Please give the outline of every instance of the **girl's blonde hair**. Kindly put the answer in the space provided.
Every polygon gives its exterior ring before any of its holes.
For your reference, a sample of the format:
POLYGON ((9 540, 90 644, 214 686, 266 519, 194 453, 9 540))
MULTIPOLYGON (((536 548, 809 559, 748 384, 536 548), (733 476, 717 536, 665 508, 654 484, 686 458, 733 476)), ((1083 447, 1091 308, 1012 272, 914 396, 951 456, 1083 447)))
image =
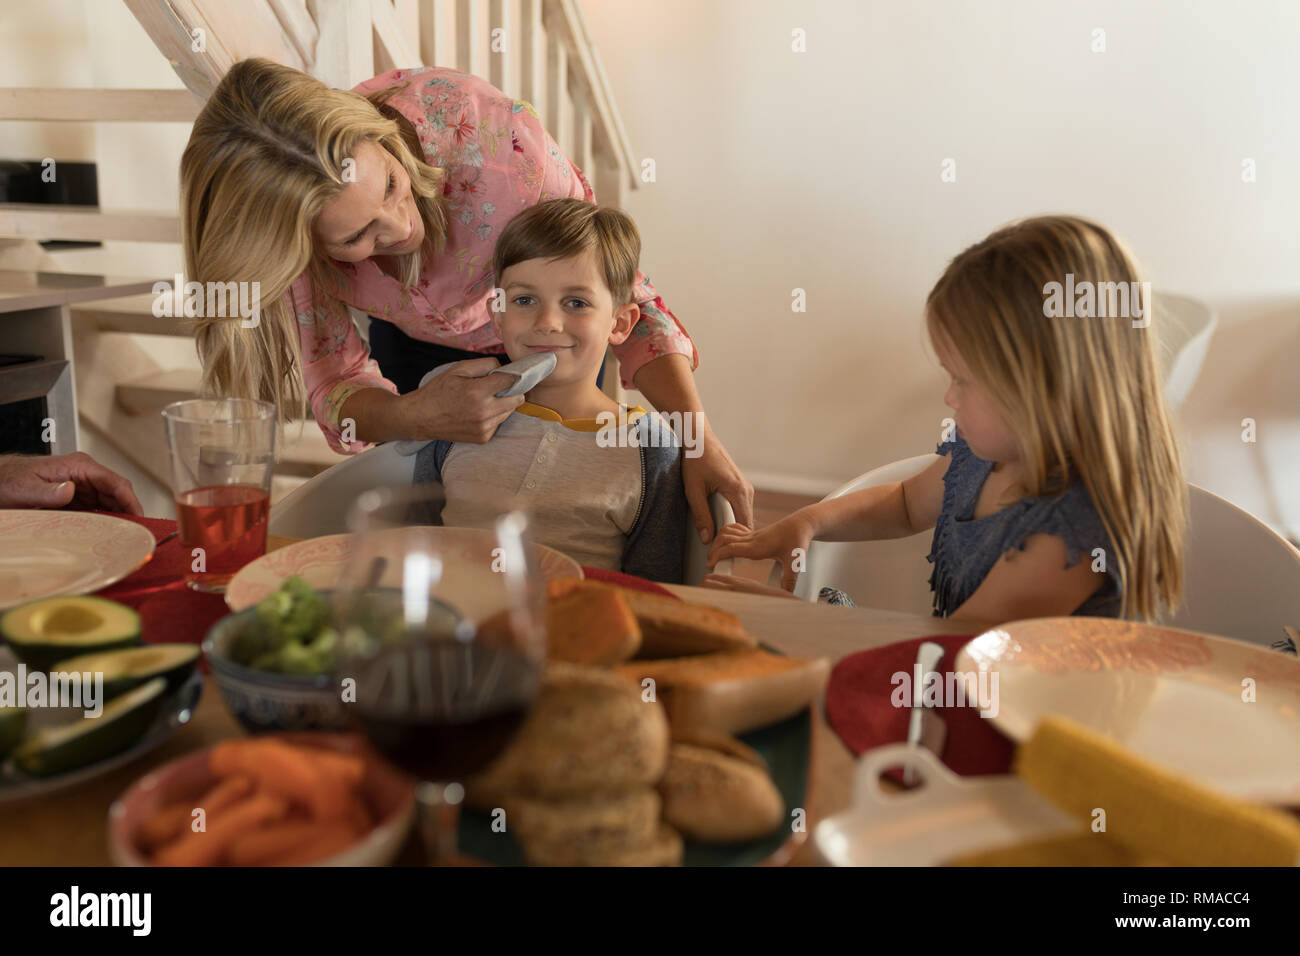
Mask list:
POLYGON ((1154 620, 1181 603, 1184 542, 1187 522, 1187 489, 1157 362, 1155 325, 1140 326, 1152 316, 1150 296, 1138 295, 1127 310, 1108 308, 1106 317, 1065 316, 1051 305, 1051 292, 1091 281, 1099 299, 1117 287, 1101 283, 1125 283, 1125 292, 1143 290, 1137 268, 1122 244, 1102 226, 1074 216, 1045 216, 1012 223, 956 256, 928 295, 926 313, 931 337, 948 341, 996 403, 1019 442, 1028 496, 1058 495, 1077 477, 1083 482, 1105 526, 1114 553, 1104 556, 1120 574, 1123 617, 1154 620))
POLYGON ((417 283, 423 256, 438 252, 445 241, 446 219, 442 198, 443 170, 423 163, 418 142, 406 140, 394 109, 385 103, 398 88, 391 87, 366 96, 331 88, 304 72, 254 57, 233 64, 200 111, 180 164, 182 237, 187 274, 191 282, 260 282, 261 317, 256 327, 242 327, 240 317, 201 316, 195 326, 196 345, 203 367, 203 390, 209 394, 260 399, 276 403, 281 420, 304 417, 306 405, 297 322, 289 289, 305 269, 311 278, 313 307, 347 311, 340 298, 348 283, 348 276, 315 250, 312 226, 319 212, 345 189, 344 164, 367 141, 387 150, 407 173, 427 238, 419 250, 399 258, 403 286, 417 283))

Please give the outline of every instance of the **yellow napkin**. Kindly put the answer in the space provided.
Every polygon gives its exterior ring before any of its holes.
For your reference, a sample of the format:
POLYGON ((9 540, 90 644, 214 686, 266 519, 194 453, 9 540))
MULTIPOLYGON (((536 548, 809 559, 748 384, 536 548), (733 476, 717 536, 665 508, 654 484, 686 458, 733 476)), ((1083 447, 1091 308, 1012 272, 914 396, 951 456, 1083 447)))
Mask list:
POLYGON ((1289 814, 1216 793, 1133 754, 1110 739, 1063 717, 1049 716, 1040 721, 1032 737, 1017 750, 1015 772, 1043 796, 1081 822, 1086 829, 1083 833, 1012 847, 969 854, 949 862, 960 865, 1054 865, 1118 865, 1162 861, 1174 865, 1223 866, 1292 866, 1300 862, 1300 822, 1289 814), (1097 810, 1104 810, 1105 832, 1092 832, 1097 810))

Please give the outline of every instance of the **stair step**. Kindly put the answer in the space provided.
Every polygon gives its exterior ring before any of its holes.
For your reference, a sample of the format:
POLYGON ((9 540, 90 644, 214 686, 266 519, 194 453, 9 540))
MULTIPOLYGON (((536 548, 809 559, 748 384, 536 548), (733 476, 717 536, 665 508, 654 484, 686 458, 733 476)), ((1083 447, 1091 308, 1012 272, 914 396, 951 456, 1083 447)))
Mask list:
POLYGON ((173 213, 116 210, 106 212, 92 206, 51 206, 40 204, 0 203, 0 236, 48 240, 66 240, 99 241, 103 240, 180 242, 181 236, 179 216, 173 213))
MULTIPOLYGON (((195 398, 199 396, 200 374, 198 370, 179 369, 162 371, 139 380, 118 383, 115 390, 117 403, 134 417, 159 415, 163 407, 172 402, 195 398)), ((279 452, 276 470, 277 475, 310 477, 348 457, 332 450, 320 430, 311 419, 304 422, 289 422, 284 429, 284 442, 279 452)))
POLYGON ((71 306, 71 321, 86 324, 97 331, 193 337, 193 321, 168 317, 155 317, 152 310, 155 297, 150 293, 92 302, 71 306))

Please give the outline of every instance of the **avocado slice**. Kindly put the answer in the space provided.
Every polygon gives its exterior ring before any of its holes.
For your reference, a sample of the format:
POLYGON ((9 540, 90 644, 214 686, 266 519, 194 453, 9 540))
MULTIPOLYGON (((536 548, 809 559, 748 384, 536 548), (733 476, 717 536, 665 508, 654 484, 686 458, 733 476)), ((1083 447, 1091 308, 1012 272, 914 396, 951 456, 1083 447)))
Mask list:
POLYGON ((83 596, 46 598, 13 608, 0 617, 0 634, 9 644, 16 656, 30 667, 46 671, 56 662, 78 654, 110 650, 138 644, 141 630, 140 616, 132 608, 103 598, 83 596))
POLYGON ((21 739, 25 725, 26 711, 20 707, 0 708, 0 762, 2 762, 21 739))
POLYGON ((103 700, 112 699, 156 677, 166 679, 168 690, 174 689, 186 680, 196 667, 200 652, 198 645, 180 643, 164 643, 86 654, 58 662, 51 667, 51 673, 103 673, 103 700))
POLYGON ((13 755, 14 762, 21 771, 33 777, 45 777, 82 767, 126 750, 142 736, 153 723, 160 709, 166 688, 166 680, 158 676, 108 703, 98 717, 83 717, 74 722, 41 730, 19 746, 13 755))

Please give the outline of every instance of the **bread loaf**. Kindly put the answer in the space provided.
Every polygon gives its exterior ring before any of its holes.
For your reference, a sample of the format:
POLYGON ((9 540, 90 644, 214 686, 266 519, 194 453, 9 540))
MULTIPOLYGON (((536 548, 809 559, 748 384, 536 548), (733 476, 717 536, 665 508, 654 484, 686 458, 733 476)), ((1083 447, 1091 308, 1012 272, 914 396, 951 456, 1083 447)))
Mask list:
POLYGON ((638 685, 647 678, 654 680, 656 698, 664 704, 673 727, 737 735, 788 718, 818 700, 829 676, 830 662, 824 658, 810 660, 782 657, 757 648, 662 660, 633 660, 617 666, 613 670, 638 685))

